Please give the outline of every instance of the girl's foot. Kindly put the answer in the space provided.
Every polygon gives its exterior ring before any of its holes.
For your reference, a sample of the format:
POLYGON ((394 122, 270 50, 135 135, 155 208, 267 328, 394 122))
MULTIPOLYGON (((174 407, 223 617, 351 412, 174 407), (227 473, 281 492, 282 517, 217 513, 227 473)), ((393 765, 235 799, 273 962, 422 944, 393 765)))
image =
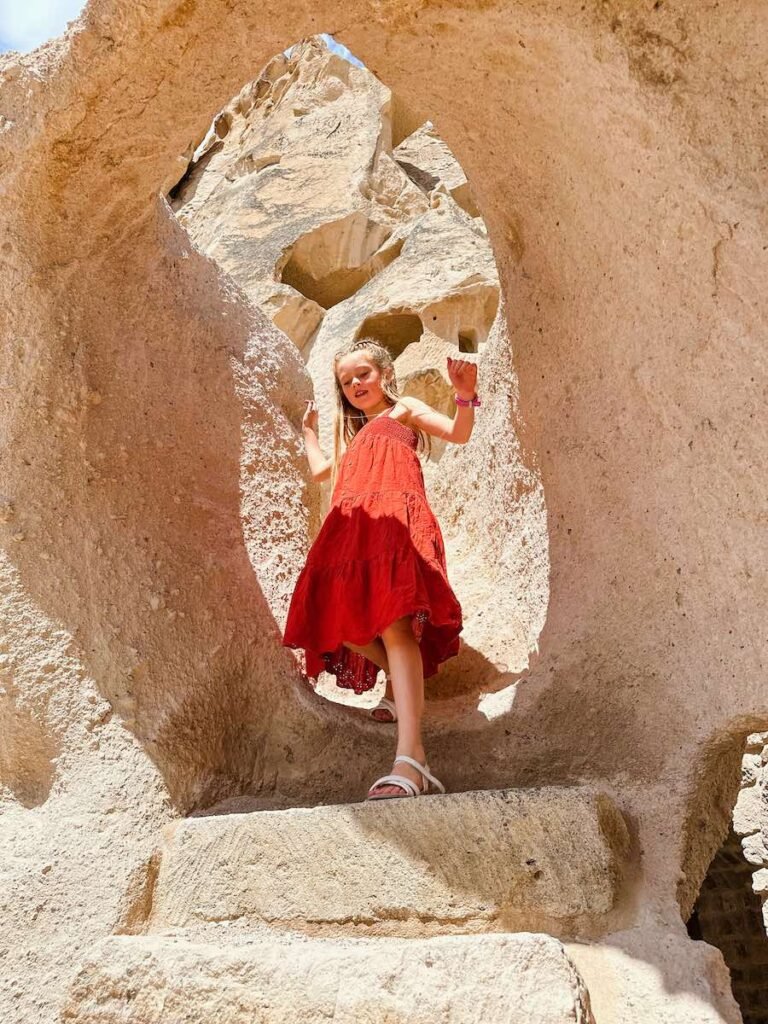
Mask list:
MULTIPOLYGON (((403 776, 413 783, 416 788, 421 792, 425 781, 421 773, 414 767, 406 762, 398 761, 396 757, 391 774, 403 776)), ((375 782, 368 794, 368 798, 393 797, 400 797, 408 795, 403 788, 395 784, 383 783, 378 786, 375 782)), ((421 764, 425 766, 426 756, 423 748, 410 756, 421 764)))
POLYGON ((380 701, 371 711, 371 716, 377 721, 388 724, 393 723, 397 721, 397 713, 394 701, 394 697, 390 675, 386 675, 386 684, 384 697, 380 701))
POLYGON ((371 716, 377 721, 384 723, 393 723, 397 721, 397 715, 396 706, 393 701, 383 697, 377 705, 371 709, 371 716))
POLYGON ((420 760, 403 755, 396 755, 391 775, 383 777, 373 784, 369 791, 366 799, 371 800, 419 796, 432 792, 445 793, 445 788, 438 778, 432 775, 427 765, 420 760))

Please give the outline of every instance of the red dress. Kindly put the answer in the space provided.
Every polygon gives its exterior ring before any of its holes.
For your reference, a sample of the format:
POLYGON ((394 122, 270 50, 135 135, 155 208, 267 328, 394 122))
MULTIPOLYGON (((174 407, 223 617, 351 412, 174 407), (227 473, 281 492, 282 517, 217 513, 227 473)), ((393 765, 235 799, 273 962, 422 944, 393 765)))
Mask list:
POLYGON ((442 662, 458 653, 462 626, 462 609, 448 581, 444 545, 439 525, 427 501, 415 433, 386 412, 369 421, 355 436, 342 456, 329 510, 295 586, 285 626, 283 646, 305 649, 307 674, 315 678, 322 669, 335 675, 337 685, 361 693, 374 687, 379 668, 367 658, 341 645, 344 640, 361 647, 379 636, 394 620, 412 614, 414 633, 420 645, 425 679, 435 674, 442 662))

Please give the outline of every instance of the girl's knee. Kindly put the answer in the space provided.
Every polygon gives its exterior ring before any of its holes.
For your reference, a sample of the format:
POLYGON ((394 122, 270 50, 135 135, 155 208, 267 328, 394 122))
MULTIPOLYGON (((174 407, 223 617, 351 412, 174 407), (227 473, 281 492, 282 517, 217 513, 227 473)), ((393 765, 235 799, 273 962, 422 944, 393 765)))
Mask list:
POLYGON ((396 620, 383 630, 381 635, 384 642, 401 640, 406 639, 413 639, 412 617, 409 615, 396 620))

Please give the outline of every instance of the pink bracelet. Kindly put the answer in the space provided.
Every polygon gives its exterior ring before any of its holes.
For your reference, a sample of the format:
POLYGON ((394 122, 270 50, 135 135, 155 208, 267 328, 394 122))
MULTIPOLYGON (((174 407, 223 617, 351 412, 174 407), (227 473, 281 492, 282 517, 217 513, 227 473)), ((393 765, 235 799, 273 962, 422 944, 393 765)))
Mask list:
POLYGON ((456 394, 454 396, 457 405, 465 407, 477 407, 481 405, 480 399, 476 393, 472 399, 464 399, 456 394))

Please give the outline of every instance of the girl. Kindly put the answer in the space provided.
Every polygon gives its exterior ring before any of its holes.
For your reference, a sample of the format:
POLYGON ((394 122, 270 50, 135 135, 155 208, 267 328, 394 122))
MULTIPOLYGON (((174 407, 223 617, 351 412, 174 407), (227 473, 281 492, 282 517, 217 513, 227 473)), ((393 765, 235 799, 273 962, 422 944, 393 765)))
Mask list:
POLYGON ((367 800, 423 795, 431 785, 444 794, 444 785, 429 772, 421 735, 425 679, 434 674, 442 662, 458 653, 462 623, 461 607, 447 580, 444 546, 439 525, 427 502, 417 448, 428 449, 430 434, 461 445, 469 440, 474 425, 474 407, 480 404, 475 392, 478 368, 467 360, 447 358, 447 372, 456 393, 457 410, 453 420, 418 399, 399 396, 391 356, 383 346, 369 340, 348 343, 334 355, 333 365, 337 403, 333 460, 322 455, 317 438, 317 410, 310 400, 302 422, 312 480, 331 479, 331 506, 294 589, 282 644, 305 649, 308 676, 315 676, 324 669, 336 676, 337 685, 361 693, 374 687, 379 668, 386 671, 394 700, 390 720, 397 720, 396 771, 371 785, 367 800))

